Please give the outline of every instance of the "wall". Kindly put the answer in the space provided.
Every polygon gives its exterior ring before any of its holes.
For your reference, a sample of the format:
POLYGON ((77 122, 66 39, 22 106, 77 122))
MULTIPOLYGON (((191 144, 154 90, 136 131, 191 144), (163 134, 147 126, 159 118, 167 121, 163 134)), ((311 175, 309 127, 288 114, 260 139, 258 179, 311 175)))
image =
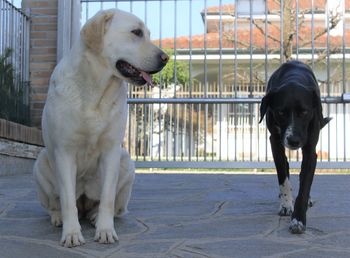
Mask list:
POLYGON ((32 126, 40 127, 41 123, 41 117, 42 111, 46 98, 50 76, 56 64, 57 42, 57 24, 58 4, 58 0, 22 0, 22 9, 31 17, 30 34, 30 79, 32 92, 31 93, 31 116, 32 126))

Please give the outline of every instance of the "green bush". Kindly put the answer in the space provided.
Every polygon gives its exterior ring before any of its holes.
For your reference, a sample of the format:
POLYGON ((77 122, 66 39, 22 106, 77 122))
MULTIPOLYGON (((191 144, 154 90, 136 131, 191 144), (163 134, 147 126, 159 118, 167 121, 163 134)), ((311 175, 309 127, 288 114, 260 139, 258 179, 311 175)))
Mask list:
POLYGON ((175 62, 173 58, 171 57, 175 54, 173 50, 164 50, 170 57, 170 58, 167 64, 160 73, 158 73, 152 76, 153 82, 159 86, 161 81, 164 89, 165 88, 169 86, 168 85, 175 83, 175 67, 174 65, 176 64, 176 84, 179 85, 179 84, 184 85, 189 82, 189 66, 188 62, 182 61, 177 61, 175 62))
POLYGON ((0 54, 0 118, 1 118, 18 123, 29 125, 29 106, 25 104, 24 99, 24 91, 26 83, 21 80, 19 75, 17 75, 12 63, 11 64, 12 49, 7 48, 2 56, 0 54))

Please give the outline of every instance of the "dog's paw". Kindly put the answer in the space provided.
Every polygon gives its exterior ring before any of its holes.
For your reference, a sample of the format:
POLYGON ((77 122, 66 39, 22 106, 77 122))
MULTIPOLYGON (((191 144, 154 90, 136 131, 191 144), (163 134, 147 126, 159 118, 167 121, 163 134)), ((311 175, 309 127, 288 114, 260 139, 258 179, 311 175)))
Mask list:
POLYGON ((293 218, 295 219, 292 219, 290 223, 289 230, 292 234, 300 234, 304 233, 306 228, 305 227, 302 222, 297 220, 297 219, 293 218))
POLYGON ((279 211, 279 216, 291 216, 293 212, 293 206, 290 206, 286 207, 283 205, 281 205, 279 211))
POLYGON ((96 231, 95 235, 94 240, 100 243, 107 244, 114 243, 119 240, 115 230, 114 228, 109 228, 111 229, 96 229, 96 231))
POLYGON ((63 223, 62 222, 62 216, 60 211, 52 211, 50 212, 51 218, 51 224, 57 227, 61 227, 63 223))
POLYGON ((63 232, 62 237, 60 242, 62 246, 71 248, 72 247, 83 245, 85 242, 85 241, 80 231, 80 230, 77 232, 72 232, 64 233, 63 232))
POLYGON ((315 201, 310 198, 312 197, 309 197, 308 202, 308 207, 310 208, 314 206, 315 205, 315 201))

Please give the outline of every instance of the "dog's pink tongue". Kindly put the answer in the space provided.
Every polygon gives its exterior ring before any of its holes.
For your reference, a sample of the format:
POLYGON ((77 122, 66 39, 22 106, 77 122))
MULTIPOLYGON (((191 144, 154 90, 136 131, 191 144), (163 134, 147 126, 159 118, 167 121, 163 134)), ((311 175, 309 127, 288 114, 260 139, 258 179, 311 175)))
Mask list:
POLYGON ((151 76, 149 76, 151 75, 143 71, 141 71, 141 74, 144 80, 148 82, 147 83, 151 86, 154 87, 151 76))

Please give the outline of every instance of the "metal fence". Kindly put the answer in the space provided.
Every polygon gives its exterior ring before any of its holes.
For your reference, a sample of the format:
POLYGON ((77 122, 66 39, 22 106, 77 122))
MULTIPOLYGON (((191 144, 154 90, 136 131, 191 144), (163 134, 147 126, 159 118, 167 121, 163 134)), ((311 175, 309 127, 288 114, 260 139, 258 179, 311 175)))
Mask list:
POLYGON ((0 0, 0 84, 0 118, 2 118, 19 123, 28 125, 30 124, 29 89, 29 18, 11 3, 5 0, 0 0))
MULTIPOLYGON (((184 0, 180 1, 86 1, 82 2, 82 24, 99 10, 116 7, 133 13, 142 19, 150 29, 152 40, 171 54, 172 60, 166 67, 169 71, 161 73, 154 88, 129 86, 129 119, 125 144, 139 167, 225 168, 273 168, 272 155, 268 138, 269 134, 264 123, 259 124, 259 104, 269 77, 276 68, 286 60, 297 59, 308 63, 313 69, 318 79, 322 95, 324 114, 334 118, 322 131, 317 149, 320 168, 350 168, 350 139, 349 133, 350 109, 348 94, 350 90, 350 0, 325 1, 319 0, 302 1, 294 0, 245 0, 227 1, 223 0, 201 1, 184 0)), ((287 151, 292 167, 300 167, 301 152, 295 151, 287 151)))

